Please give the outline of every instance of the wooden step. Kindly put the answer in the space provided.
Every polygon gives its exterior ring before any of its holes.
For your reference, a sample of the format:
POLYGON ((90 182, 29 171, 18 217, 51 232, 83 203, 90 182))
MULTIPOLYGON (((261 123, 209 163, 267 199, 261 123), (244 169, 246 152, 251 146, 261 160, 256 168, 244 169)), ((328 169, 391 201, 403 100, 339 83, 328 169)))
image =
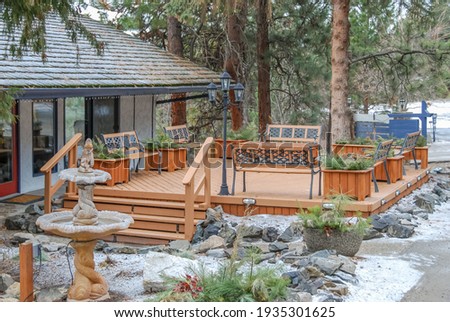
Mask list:
POLYGON ((133 236, 137 237, 154 239, 167 240, 181 240, 185 238, 184 234, 173 233, 160 231, 156 231, 128 228, 130 229, 122 230, 115 234, 116 235, 129 236, 133 236))
MULTIPOLYGON (((128 198, 108 197, 98 196, 94 196, 94 203, 100 203, 121 204, 139 206, 162 208, 181 209, 185 209, 185 203, 183 202, 172 201, 158 200, 144 199, 128 198)), ((194 205, 194 209, 202 210, 206 210, 206 205, 203 203, 197 203, 194 205)), ((65 199, 69 200, 78 201, 78 196, 74 195, 66 196, 65 199)))
MULTIPOLYGON (((160 222, 176 224, 183 224, 183 226, 185 222, 184 218, 175 217, 157 216, 149 215, 133 214, 131 215, 135 221, 147 221, 160 222)), ((194 223, 197 224, 198 220, 194 220, 194 223)))

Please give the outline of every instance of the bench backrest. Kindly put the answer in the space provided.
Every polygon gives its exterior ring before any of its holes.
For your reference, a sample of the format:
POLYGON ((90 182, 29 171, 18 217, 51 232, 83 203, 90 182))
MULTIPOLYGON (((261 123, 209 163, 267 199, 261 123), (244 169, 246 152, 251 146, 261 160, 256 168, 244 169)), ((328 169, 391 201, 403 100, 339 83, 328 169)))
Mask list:
POLYGON ((186 124, 182 125, 174 126, 169 126, 164 128, 166 134, 176 143, 185 143, 189 142, 190 136, 188 129, 186 124))
POLYGON ((297 143, 279 143, 247 142, 233 148, 233 163, 236 168, 250 167, 260 165, 264 165, 268 167, 304 167, 313 168, 320 165, 320 162, 315 159, 315 156, 319 154, 313 150, 319 148, 319 144, 297 143))
POLYGON ((389 155, 389 152, 393 143, 393 140, 388 140, 379 143, 375 151, 374 158, 374 163, 375 163, 386 160, 389 155))
POLYGON ((128 131, 124 132, 105 134, 101 135, 102 140, 106 147, 109 153, 110 153, 116 150, 122 150, 125 156, 131 159, 139 158, 144 149, 135 131, 128 131))
POLYGON ((306 142, 316 143, 319 141, 321 133, 321 126, 309 125, 285 125, 269 124, 266 131, 265 140, 269 142, 299 142, 297 143, 306 142))
POLYGON ((402 145, 401 151, 400 153, 414 149, 421 134, 421 131, 415 131, 417 132, 408 133, 405 138, 402 145))

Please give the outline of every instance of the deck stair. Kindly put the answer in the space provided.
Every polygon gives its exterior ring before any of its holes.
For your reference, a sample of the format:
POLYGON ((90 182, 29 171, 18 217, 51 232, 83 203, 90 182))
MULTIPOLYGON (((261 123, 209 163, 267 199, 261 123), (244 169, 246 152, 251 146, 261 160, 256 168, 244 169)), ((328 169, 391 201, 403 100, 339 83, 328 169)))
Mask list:
MULTIPOLYGON (((107 210, 123 212, 132 216, 135 222, 127 229, 119 232, 106 239, 111 241, 135 243, 151 245, 152 244, 165 244, 169 241, 174 240, 185 239, 184 233, 185 215, 185 202, 183 201, 132 198, 95 195, 93 200, 98 210, 107 210)), ((206 205, 197 202, 194 207, 194 222, 195 224, 200 220, 205 218, 206 205)), ((71 209, 76 205, 78 198, 78 194, 65 194, 63 208, 67 209, 71 209)))

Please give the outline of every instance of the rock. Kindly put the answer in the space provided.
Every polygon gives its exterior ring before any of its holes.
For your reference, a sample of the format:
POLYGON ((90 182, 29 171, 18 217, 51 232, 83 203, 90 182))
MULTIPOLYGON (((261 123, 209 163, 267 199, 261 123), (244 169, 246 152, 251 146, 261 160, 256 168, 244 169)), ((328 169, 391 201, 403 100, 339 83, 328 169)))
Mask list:
POLYGON ((387 232, 388 236, 392 237, 401 238, 407 238, 411 236, 414 232, 414 227, 402 225, 400 224, 390 225, 387 232))
POLYGON ((210 249, 206 251, 206 255, 211 257, 218 258, 223 258, 227 257, 227 254, 224 249, 210 249))
POLYGON ((396 209, 398 212, 402 213, 406 213, 413 214, 414 208, 412 206, 406 205, 398 205, 396 209))
POLYGON ((240 260, 244 258, 247 254, 247 249, 243 247, 238 247, 238 248, 235 254, 234 255, 235 250, 233 248, 229 249, 226 249, 225 252, 227 256, 227 257, 231 258, 232 256, 236 256, 238 260, 240 260))
POLYGON ((243 240, 248 241, 253 241, 261 238, 262 236, 262 228, 261 228, 254 225, 247 226, 249 225, 243 225, 238 228, 238 234, 243 240))
POLYGON ((223 220, 222 215, 223 211, 221 212, 216 211, 216 209, 208 208, 206 211, 206 218, 203 224, 205 226, 212 224, 214 224, 223 220))
POLYGON ((210 224, 204 229, 203 236, 204 239, 207 239, 212 236, 218 235, 221 228, 222 228, 222 224, 221 222, 217 222, 213 224, 210 224))
POLYGON ((198 269, 198 263, 199 262, 177 256, 170 255, 165 253, 150 252, 146 255, 143 273, 143 279, 144 289, 149 292, 154 292, 164 290, 167 284, 166 279, 169 278, 179 278, 183 277, 187 274, 192 274, 191 269, 198 269))
POLYGON ((36 203, 29 205, 25 210, 24 212, 31 215, 42 215, 44 214, 43 207, 42 208, 36 203))
POLYGON ((191 245, 189 241, 187 240, 174 240, 169 243, 169 248, 173 250, 182 251, 186 251, 190 249, 191 245))
POLYGON ((349 258, 345 256, 338 255, 337 257, 336 255, 336 260, 342 263, 342 266, 338 269, 346 273, 354 275, 356 270, 356 264, 349 258))
POLYGON ((20 283, 18 282, 13 282, 15 283, 11 284, 5 292, 5 293, 8 297, 19 298, 20 298, 20 283))
POLYGON ((215 235, 208 238, 208 239, 198 245, 197 251, 203 253, 201 252, 205 252, 211 249, 220 248, 225 246, 225 242, 223 238, 215 235))
POLYGON ((446 201, 448 197, 447 196, 446 192, 442 188, 437 185, 433 188, 432 192, 442 198, 444 202, 446 201))
POLYGON ((5 221, 5 227, 9 230, 25 230, 27 226, 26 227, 27 221, 25 217, 25 214, 15 214, 17 215, 8 216, 5 221))
POLYGON ((289 242, 293 240, 294 236, 294 231, 292 227, 293 226, 289 226, 289 227, 285 229, 283 233, 278 237, 278 240, 282 242, 289 242))
POLYGON ((66 247, 66 245, 58 243, 52 242, 41 245, 43 249, 43 250, 47 252, 56 252, 66 247))
POLYGON ((335 273, 343 264, 341 261, 336 258, 329 258, 315 257, 311 259, 311 263, 320 269, 320 271, 321 271, 327 275, 331 275, 335 273))
POLYGON ((19 232, 21 233, 15 233, 13 236, 12 240, 20 244, 21 243, 23 243, 29 240, 33 242, 37 242, 35 237, 33 234, 29 233, 25 233, 19 232))
POLYGON ((336 284, 332 283, 332 285, 325 285, 327 289, 327 290, 336 295, 340 296, 344 296, 348 294, 348 288, 346 285, 340 284, 336 284))
POLYGON ((256 247, 263 253, 270 253, 269 246, 269 244, 265 242, 259 241, 257 242, 252 242, 254 243, 246 242, 241 242, 240 245, 242 247, 246 248, 246 249, 254 247, 256 247))
POLYGON ((399 220, 404 220, 411 221, 413 219, 412 214, 408 213, 401 213, 397 215, 399 220))
POLYGON ((36 302, 61 302, 66 300, 67 296, 67 292, 65 289, 61 288, 48 288, 44 289, 41 289, 36 295, 36 302))
POLYGON ((422 212, 418 213, 417 212, 416 216, 425 220, 428 220, 429 218, 429 217, 428 213, 422 212))
POLYGON ((370 228, 366 230, 364 235, 363 240, 368 240, 372 239, 379 238, 383 237, 383 234, 377 230, 373 228, 370 228))
POLYGON ((420 208, 424 210, 429 213, 432 213, 434 210, 435 202, 434 198, 428 195, 422 194, 415 196, 415 204, 420 208))
POLYGON ((271 242, 275 241, 278 237, 278 232, 276 228, 272 227, 267 227, 263 229, 262 234, 262 239, 267 242, 271 242))
POLYGON ((10 275, 2 273, 1 275, 0 273, 0 292, 5 292, 14 282, 14 281, 10 275))
POLYGON ((218 214, 219 212, 222 217, 224 213, 222 206, 220 205, 216 206, 214 209, 218 214))
POLYGON ((312 295, 310 293, 306 292, 296 292, 294 295, 294 301, 299 302, 312 302, 312 295))
POLYGON ((370 216, 371 220, 372 227, 376 230, 381 232, 385 232, 390 225, 393 225, 397 223, 398 219, 397 215, 396 215, 392 213, 389 213, 382 216, 378 215, 374 215, 370 216))
POLYGON ((19 299, 18 298, 4 297, 0 297, 0 302, 19 302, 19 299))
POLYGON ((221 237, 225 240, 225 243, 227 247, 232 247, 236 238, 236 231, 230 224, 226 223, 225 223, 220 230, 218 234, 221 237))
POLYGON ((288 245, 284 243, 280 242, 274 242, 276 243, 269 244, 269 251, 274 252, 280 252, 288 249, 288 245))
POLYGON ((300 271, 290 271, 282 273, 281 277, 290 281, 290 284, 296 286, 294 285, 298 285, 299 279, 300 271))
POLYGON ((196 244, 202 241, 203 240, 204 228, 202 225, 202 222, 199 222, 196 227, 196 230, 192 240, 192 244, 196 244))
POLYGON ((309 278, 312 278, 323 277, 324 275, 317 267, 308 265, 309 266, 306 266, 305 270, 309 278))
POLYGON ((450 181, 446 181, 442 180, 442 181, 437 182, 437 186, 442 189, 445 190, 449 191, 450 189, 450 181))

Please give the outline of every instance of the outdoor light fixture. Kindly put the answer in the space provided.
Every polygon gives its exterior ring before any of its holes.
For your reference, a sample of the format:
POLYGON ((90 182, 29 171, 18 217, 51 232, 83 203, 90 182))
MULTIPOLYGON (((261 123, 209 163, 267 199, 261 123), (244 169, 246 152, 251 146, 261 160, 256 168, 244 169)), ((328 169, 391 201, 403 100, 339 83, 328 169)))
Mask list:
POLYGON ((322 206, 323 209, 328 210, 333 210, 335 207, 336 206, 332 203, 323 203, 322 206))
MULTIPOLYGON (((231 76, 226 71, 220 76, 221 88, 223 95, 223 140, 222 179, 222 183, 220 189, 219 195, 230 195, 227 183, 226 168, 227 167, 226 162, 227 138, 227 113, 229 102, 229 92, 230 88, 231 76)), ((210 83, 207 87, 208 95, 208 100, 212 103, 214 103, 216 99, 217 87, 214 83, 210 83)), ((244 88, 242 84, 239 83, 234 86, 235 102, 241 102, 243 98, 244 88)))
POLYGON ((214 103, 216 101, 216 97, 217 87, 214 83, 211 82, 207 87, 208 97, 209 102, 214 103))
POLYGON ((398 190, 396 190, 395 195, 398 196, 400 195, 400 191, 398 190))
POLYGON ((407 184, 408 189, 409 188, 411 187, 411 183, 409 181, 407 184))
POLYGON ((244 198, 242 201, 243 204, 247 207, 251 206, 256 204, 256 199, 250 198, 244 198))
POLYGON ((386 204, 386 200, 385 199, 381 199, 381 205, 385 205, 386 204))
POLYGON ((419 181, 421 180, 421 176, 419 175, 417 178, 418 182, 419 181))
POLYGON ((407 110, 406 109, 406 104, 407 104, 405 99, 404 98, 400 98, 399 101, 399 106, 401 111, 407 110))
POLYGON ((426 174, 429 174, 430 172, 430 170, 426 170, 426 174))

